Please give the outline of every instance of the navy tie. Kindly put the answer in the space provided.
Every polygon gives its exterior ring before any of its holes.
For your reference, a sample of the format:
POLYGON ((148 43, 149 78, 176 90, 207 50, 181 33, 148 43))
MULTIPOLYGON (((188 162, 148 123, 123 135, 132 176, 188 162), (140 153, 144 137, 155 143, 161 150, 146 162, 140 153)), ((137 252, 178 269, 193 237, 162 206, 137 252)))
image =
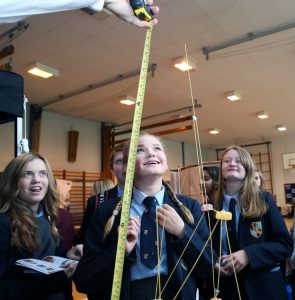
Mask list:
POLYGON ((232 252, 233 252, 237 250, 237 245, 236 226, 236 209, 235 211, 236 200, 233 198, 230 199, 229 208, 229 212, 231 212, 232 216, 232 220, 230 221, 228 221, 228 226, 229 238, 231 246, 232 252))
POLYGON ((156 197, 146 197, 143 202, 146 207, 146 209, 142 216, 141 223, 140 244, 141 262, 150 269, 154 269, 157 264, 157 247, 156 224, 155 220, 156 216, 156 197))

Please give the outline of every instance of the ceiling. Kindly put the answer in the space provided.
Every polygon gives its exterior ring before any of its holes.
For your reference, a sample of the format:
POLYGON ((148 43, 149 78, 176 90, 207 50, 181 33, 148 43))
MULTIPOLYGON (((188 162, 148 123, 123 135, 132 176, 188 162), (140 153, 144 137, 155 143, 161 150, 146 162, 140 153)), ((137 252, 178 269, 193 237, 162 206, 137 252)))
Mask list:
MULTIPOLYGON (((294 109, 295 63, 295 28, 286 30, 210 53, 207 61, 201 48, 213 46, 243 37, 250 32, 255 33, 295 22, 295 2, 291 0, 205 0, 154 0, 160 6, 159 23, 153 30, 150 62, 157 65, 154 76, 149 76, 146 89, 143 115, 145 125, 174 119, 191 114, 189 108, 194 98, 201 107, 196 107, 201 144, 214 147, 234 143, 242 143, 265 140, 278 135, 295 135, 294 109), (185 44, 188 54, 197 62, 197 70, 190 73, 192 89, 192 98, 187 73, 183 73, 174 68, 173 63, 176 58, 185 55, 185 44), (242 100, 234 102, 226 100, 225 93, 232 90, 238 90, 242 95, 242 100), (271 117, 265 120, 257 119, 256 114, 260 111, 267 111, 271 117), (285 133, 279 133, 275 127, 281 124, 286 124, 288 129, 285 133), (220 129, 220 134, 212 135, 208 133, 208 128, 216 127, 220 129)), ((119 97, 126 94, 136 96, 139 75, 124 79, 125 75, 140 69, 146 30, 136 28, 112 16, 104 18, 102 14, 92 16, 80 10, 66 12, 34 16, 25 20, 30 24, 28 29, 14 40, 13 71, 22 75, 25 81, 25 93, 31 104, 37 104, 48 110, 87 119, 119 124, 127 123, 132 121, 134 107, 122 106, 119 102, 119 97), (60 77, 43 79, 32 76, 26 72, 29 65, 37 61, 56 67, 60 70, 60 77), (106 85, 104 83, 113 81, 123 74, 123 80, 106 85)), ((181 133, 168 135, 167 138, 194 143, 194 134, 191 130, 181 133)), ((0 25, 0 35, 7 30, 16 24, 0 25)), ((173 125, 177 127, 190 124, 191 120, 173 125)), ((172 126, 152 129, 152 132, 161 131, 172 126)), ((0 59, 0 64, 7 62, 8 58, 0 59)))

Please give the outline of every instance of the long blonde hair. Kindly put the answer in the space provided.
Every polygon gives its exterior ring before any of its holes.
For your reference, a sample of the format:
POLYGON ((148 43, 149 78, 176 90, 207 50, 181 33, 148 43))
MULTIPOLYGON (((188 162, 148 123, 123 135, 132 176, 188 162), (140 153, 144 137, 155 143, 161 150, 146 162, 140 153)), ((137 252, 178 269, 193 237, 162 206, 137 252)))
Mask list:
POLYGON ((105 191, 110 189, 114 187, 114 184, 112 180, 108 178, 101 178, 94 182, 93 182, 92 186, 91 193, 92 196, 97 194, 105 192, 105 191))
POLYGON ((217 209, 221 210, 221 199, 223 198, 224 192, 226 188, 226 183, 222 173, 222 169, 223 159, 226 153, 231 150, 236 150, 239 154, 242 164, 245 170, 245 177, 243 181, 243 185, 239 192, 239 197, 238 202, 240 209, 241 214, 245 217, 259 217, 263 215, 267 212, 268 207, 265 201, 261 197, 261 193, 258 188, 254 178, 255 171, 255 167, 252 159, 249 153, 246 149, 236 145, 233 145, 226 148, 224 152, 221 160, 219 182, 218 188, 214 196, 214 202, 217 209))
POLYGON ((52 234, 55 240, 58 240, 58 232, 56 228, 57 214, 59 198, 56 189, 54 178, 52 174, 51 168, 46 158, 38 154, 26 153, 19 156, 10 161, 6 167, 1 177, 0 186, 0 213, 6 213, 10 216, 11 222, 11 230, 12 232, 11 245, 20 248, 25 249, 31 253, 32 253, 37 249, 38 245, 37 236, 36 237, 37 230, 32 213, 26 203, 19 196, 20 189, 19 182, 23 174, 23 171, 29 162, 33 161, 35 159, 41 159, 45 164, 48 175, 48 190, 43 200, 43 206, 44 212, 48 217, 50 221, 51 229, 52 234))

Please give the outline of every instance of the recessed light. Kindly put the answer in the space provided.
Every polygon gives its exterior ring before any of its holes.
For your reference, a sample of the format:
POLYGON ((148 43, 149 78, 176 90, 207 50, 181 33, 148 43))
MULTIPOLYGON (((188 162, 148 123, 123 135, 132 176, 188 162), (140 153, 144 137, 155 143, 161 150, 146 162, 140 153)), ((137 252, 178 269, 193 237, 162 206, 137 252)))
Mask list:
POLYGON ((191 57, 189 57, 183 56, 185 57, 181 57, 175 60, 174 65, 177 68, 182 71, 195 70, 196 70, 197 67, 195 62, 193 61, 191 57))
POLYGON ((126 105, 131 106, 129 105, 134 105, 135 103, 135 98, 131 96, 127 95, 126 96, 125 95, 121 101, 120 99, 120 103, 126 105))
POLYGON ((211 128, 210 130, 209 128, 209 133, 215 135, 215 134, 219 134, 220 132, 221 131, 217 128, 211 128))
POLYGON ((263 111, 262 111, 258 113, 257 112, 257 117, 261 119, 265 119, 269 118, 269 114, 267 112, 263 111))
POLYGON ((227 92, 226 94, 226 98, 231 101, 236 101, 241 99, 242 98, 240 93, 239 92, 234 90, 234 91, 227 92))
POLYGON ((278 131, 282 132, 287 130, 287 129, 286 125, 278 125, 277 128, 278 131))
POLYGON ((27 71, 31 74, 44 78, 48 78, 54 76, 59 76, 60 73, 59 70, 51 66, 37 62, 32 65, 31 65, 29 70, 27 71))

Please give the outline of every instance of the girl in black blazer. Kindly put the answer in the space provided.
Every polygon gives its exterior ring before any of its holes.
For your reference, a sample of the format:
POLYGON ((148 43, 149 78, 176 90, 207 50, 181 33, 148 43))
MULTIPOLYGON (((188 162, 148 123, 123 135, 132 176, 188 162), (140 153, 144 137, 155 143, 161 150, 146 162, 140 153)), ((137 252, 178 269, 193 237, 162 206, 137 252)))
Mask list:
MULTIPOLYGON (((160 270, 161 281, 168 282, 161 296, 156 297, 168 300, 173 299, 181 299, 190 300, 196 298, 196 277, 203 278, 210 276, 212 270, 211 263, 211 253, 209 244, 205 245, 208 238, 208 230, 204 217, 195 232, 193 232, 202 215, 198 201, 180 195, 176 196, 168 185, 163 182, 163 174, 168 170, 167 159, 161 142, 157 137, 146 134, 140 136, 137 150, 133 193, 127 231, 127 237, 125 249, 125 256, 120 300, 149 300, 155 298, 158 272, 160 270), (159 266, 146 267, 144 259, 147 259, 146 254, 141 257, 142 244, 141 239, 144 235, 149 234, 150 230, 141 231, 143 216, 149 212, 144 203, 147 196, 155 197, 156 202, 159 230, 164 230, 164 238, 159 240, 162 248, 159 266), (183 251, 185 251, 180 261, 178 261, 183 251), (188 275, 188 281, 182 286, 188 275)), ((74 280, 78 290, 91 295, 93 299, 107 300, 111 299, 111 294, 121 209, 122 203, 120 199, 110 199, 101 204, 95 212, 86 234, 85 247, 85 252, 78 265, 74 275, 74 280)))
MULTIPOLYGON (((292 242, 282 216, 276 206, 271 194, 261 191, 255 182, 254 175, 255 168, 250 155, 245 149, 238 146, 230 146, 225 151, 221 160, 221 173, 218 190, 215 195, 214 203, 217 210, 225 209, 227 212, 232 204, 235 222, 234 226, 228 221, 228 227, 230 244, 227 243, 225 223, 223 221, 223 233, 222 237, 217 227, 213 239, 215 251, 220 253, 220 235, 222 240, 222 246, 220 262, 220 292, 219 297, 223 300, 259 300, 264 299, 283 300, 288 299, 283 277, 280 267, 280 263, 290 256, 292 249, 292 242), (234 274, 234 268, 237 275, 237 283, 234 274)), ((215 269, 219 271, 218 264, 215 269)))
POLYGON ((68 280, 72 275, 75 269, 77 263, 72 261, 64 266, 65 270, 54 274, 46 275, 15 265, 16 260, 20 259, 31 258, 42 259, 46 256, 51 255, 65 255, 59 251, 60 247, 60 238, 59 233, 56 227, 59 200, 50 166, 45 158, 37 154, 27 153, 13 159, 6 167, 1 177, 0 190, 0 291, 1 299, 10 300, 65 300, 68 296, 68 280))

